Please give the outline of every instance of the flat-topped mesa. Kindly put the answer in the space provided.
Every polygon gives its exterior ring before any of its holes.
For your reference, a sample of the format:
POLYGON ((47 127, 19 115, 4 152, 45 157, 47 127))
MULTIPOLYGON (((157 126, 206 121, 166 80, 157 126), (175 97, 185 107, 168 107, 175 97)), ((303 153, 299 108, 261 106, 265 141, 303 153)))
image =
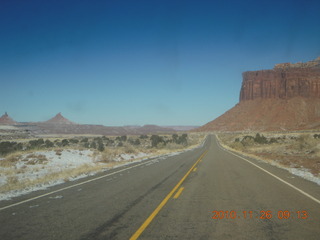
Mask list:
POLYGON ((212 121, 197 129, 197 131, 284 131, 314 129, 320 129, 320 63, 320 58, 310 62, 294 64, 278 64, 275 68, 271 70, 251 71, 243 73, 243 80, 240 95, 240 103, 235 106, 222 115, 212 121))
POLYGON ((298 68, 316 68, 320 67, 320 57, 317 58, 317 59, 303 63, 304 62, 293 63, 295 64, 289 63, 284 63, 276 64, 274 67, 274 69, 281 69, 298 68))
POLYGON ((320 57, 316 59, 316 60, 304 63, 290 64, 292 63, 277 64, 274 69, 270 70, 252 71, 244 72, 242 85, 240 93, 240 102, 248 100, 274 98, 286 99, 295 97, 316 98, 320 98, 320 57))

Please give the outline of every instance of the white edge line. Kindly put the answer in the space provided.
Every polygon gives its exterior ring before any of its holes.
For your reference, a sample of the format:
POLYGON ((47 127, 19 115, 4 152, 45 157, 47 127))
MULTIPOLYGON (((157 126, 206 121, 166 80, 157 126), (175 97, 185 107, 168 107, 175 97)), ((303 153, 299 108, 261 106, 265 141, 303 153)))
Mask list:
POLYGON ((0 208, 0 211, 19 205, 47 196, 55 193, 59 192, 76 187, 84 184, 98 180, 124 171, 140 166, 148 163, 155 159, 151 159, 149 160, 144 162, 127 168, 105 175, 88 180, 83 182, 79 183, 66 187, 60 189, 44 194, 37 196, 33 198, 28 199, 0 208))
MULTIPOLYGON (((76 187, 84 184, 98 180, 115 174, 131 169, 148 163, 151 161, 155 160, 155 158, 152 158, 150 159, 145 161, 139 164, 123 169, 109 174, 94 178, 80 183, 76 184, 63 188, 57 190, 44 194, 38 196, 33 198, 28 199, 12 204, 0 208, 0 211, 25 203, 41 198, 55 193, 59 192, 76 187)), ((197 148, 197 147, 193 148, 188 150, 193 150, 197 148)), ((169 156, 163 155, 166 157, 170 157, 170 154, 167 155, 169 156)), ((182 151, 178 154, 183 153, 186 151, 182 151)), ((205 142, 207 138, 204 138, 206 139, 202 142, 204 143, 205 142)), ((162 156, 158 156, 156 158, 157 158, 162 156)))
POLYGON ((289 183, 277 176, 261 167, 242 157, 225 148, 221 145, 220 144, 217 137, 216 136, 216 140, 217 142, 219 147, 224 150, 232 154, 233 155, 242 159, 261 170, 272 176, 278 180, 301 193, 307 197, 311 199, 317 203, 320 204, 320 200, 319 200, 311 195, 307 193, 295 186, 289 183))

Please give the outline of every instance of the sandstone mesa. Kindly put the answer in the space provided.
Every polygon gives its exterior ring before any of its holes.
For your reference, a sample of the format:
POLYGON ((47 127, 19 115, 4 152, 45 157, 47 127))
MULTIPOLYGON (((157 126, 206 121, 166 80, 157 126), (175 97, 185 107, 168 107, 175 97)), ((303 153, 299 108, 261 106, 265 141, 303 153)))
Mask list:
POLYGON ((199 131, 284 131, 314 129, 320 129, 320 57, 310 62, 291 64, 292 63, 277 64, 272 70, 249 71, 243 73, 243 80, 238 104, 216 119, 197 129, 199 131))

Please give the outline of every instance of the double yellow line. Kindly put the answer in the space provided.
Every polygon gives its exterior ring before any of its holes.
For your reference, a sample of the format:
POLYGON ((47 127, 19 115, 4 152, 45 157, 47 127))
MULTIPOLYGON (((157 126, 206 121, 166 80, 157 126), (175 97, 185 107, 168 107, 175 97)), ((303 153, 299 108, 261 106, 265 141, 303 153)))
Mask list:
POLYGON ((156 216, 159 212, 165 205, 171 197, 182 184, 184 181, 193 170, 197 164, 201 161, 202 158, 206 155, 207 151, 205 151, 200 157, 189 170, 178 183, 171 191, 162 201, 157 207, 145 221, 135 233, 131 236, 130 240, 134 240, 138 239, 138 238, 148 226, 156 216))

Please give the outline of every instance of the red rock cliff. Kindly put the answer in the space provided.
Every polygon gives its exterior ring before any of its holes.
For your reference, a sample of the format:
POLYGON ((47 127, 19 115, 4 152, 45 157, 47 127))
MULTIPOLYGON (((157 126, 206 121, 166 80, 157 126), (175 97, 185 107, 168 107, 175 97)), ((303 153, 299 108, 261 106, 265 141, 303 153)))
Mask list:
POLYGON ((294 97, 316 98, 320 98, 320 58, 306 63, 289 64, 277 64, 273 70, 249 71, 243 73, 243 80, 240 95, 240 102, 248 100, 272 98, 288 99, 294 97))
POLYGON ((252 71, 243 73, 243 78, 242 87, 240 93, 240 102, 221 116, 197 129, 197 131, 272 131, 311 129, 320 129, 320 58, 306 63, 300 63, 294 64, 288 63, 276 65, 274 69, 270 70, 252 71))

